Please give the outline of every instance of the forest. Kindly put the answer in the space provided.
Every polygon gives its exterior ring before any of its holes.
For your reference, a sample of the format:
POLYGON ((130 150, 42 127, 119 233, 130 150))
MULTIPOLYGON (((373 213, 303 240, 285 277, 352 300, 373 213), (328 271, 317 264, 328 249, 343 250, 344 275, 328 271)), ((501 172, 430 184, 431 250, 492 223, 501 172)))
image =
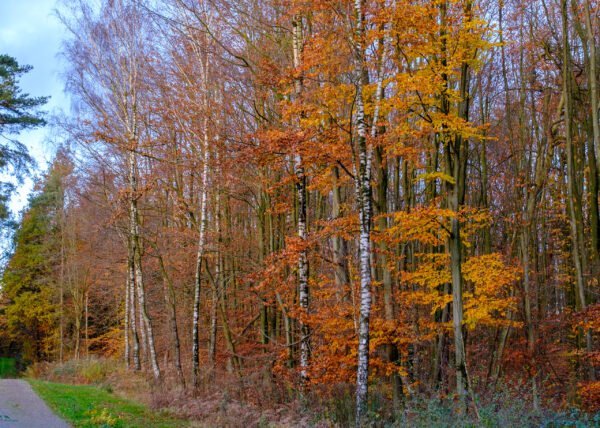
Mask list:
POLYGON ((0 298, 0 355, 15 356, 23 367, 94 358, 108 359, 145 378, 152 391, 166 403, 173 397, 191 402, 221 393, 266 412, 286 405, 300 415, 320 415, 302 424, 329 426, 419 426, 418 411, 432 402, 475 427, 501 411, 518 418, 497 426, 543 426, 547 412, 573 411, 600 424, 600 87, 600 1, 589 0, 65 0, 57 10, 64 26, 65 89, 72 99, 71 112, 47 120, 62 140, 50 168, 40 177, 15 230, 10 257, 2 270, 0 298))

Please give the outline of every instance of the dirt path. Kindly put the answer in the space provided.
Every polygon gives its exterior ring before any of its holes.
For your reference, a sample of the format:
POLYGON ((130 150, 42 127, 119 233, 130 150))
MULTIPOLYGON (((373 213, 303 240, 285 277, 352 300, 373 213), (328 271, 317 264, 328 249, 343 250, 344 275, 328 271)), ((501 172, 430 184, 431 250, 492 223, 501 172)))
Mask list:
POLYGON ((15 379, 0 379, 0 428, 69 428, 68 424, 54 414, 43 401, 35 393, 26 381, 15 379))

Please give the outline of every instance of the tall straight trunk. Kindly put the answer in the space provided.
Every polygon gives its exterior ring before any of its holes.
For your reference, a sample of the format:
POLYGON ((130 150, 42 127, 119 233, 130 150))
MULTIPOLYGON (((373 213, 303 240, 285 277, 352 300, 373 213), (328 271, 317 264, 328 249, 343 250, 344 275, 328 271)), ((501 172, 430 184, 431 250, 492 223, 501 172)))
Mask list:
POLYGON ((598 272, 600 265, 600 208, 598 203, 599 187, 599 179, 597 167, 597 162, 594 151, 594 144, 595 136, 591 139, 588 139, 587 145, 589 176, 589 199, 590 203, 589 208, 589 215, 591 239, 591 244, 592 256, 595 264, 596 272, 598 272))
MULTIPOLYGON (((480 184, 481 188, 481 200, 480 204, 484 209, 489 210, 488 167, 487 155, 486 132, 481 142, 479 159, 481 174, 480 184)), ((483 245, 483 254, 490 254, 492 250, 491 239, 491 224, 487 224, 482 231, 483 245)), ((490 123, 489 106, 489 100, 486 96, 485 100, 481 89, 482 94, 480 97, 480 115, 485 123, 490 123)))
POLYGON ((161 273, 163 277, 164 297, 166 306, 168 311, 169 323, 169 327, 171 331, 171 339, 173 351, 173 358, 178 380, 181 385, 185 386, 185 381, 182 368, 181 359, 180 341, 178 329, 176 307, 176 297, 173 282, 166 269, 162 255, 158 256, 161 273))
POLYGON ((137 164, 135 150, 130 150, 128 154, 129 158, 129 184, 130 196, 129 201, 130 229, 131 249, 133 257, 133 263, 139 308, 142 317, 140 321, 145 331, 150 362, 152 368, 154 379, 159 380, 161 375, 156 353, 152 323, 147 310, 143 278, 142 260, 141 253, 139 231, 139 216, 137 202, 138 195, 137 176, 137 164))
MULTIPOLYGON (((455 353, 456 385, 456 389, 459 399, 459 405, 464 407, 466 400, 469 386, 468 381, 465 345, 463 333, 463 296, 462 261, 462 245, 460 239, 460 224, 458 218, 455 217, 451 219, 451 235, 448 239, 448 247, 450 254, 451 273, 452 283, 452 302, 453 326, 455 353)), ((457 190, 451 192, 449 199, 449 208, 453 211, 457 213, 459 209, 457 190)))
MULTIPOLYGON (((591 246, 594 269, 594 274, 598 275, 600 268, 600 217, 598 200, 599 190, 599 165, 596 151, 600 149, 600 125, 598 121, 598 99, 596 53, 594 27, 596 20, 591 17, 589 0, 584 1, 583 13, 585 22, 585 29, 577 17, 574 22, 575 28, 581 40, 589 90, 590 106, 590 116, 584 124, 588 135, 587 142, 587 152, 589 185, 589 218, 591 233, 591 246)), ((578 5, 572 0, 572 9, 575 16, 578 5)))
POLYGON ((77 311, 77 316, 75 316, 74 321, 74 330, 75 328, 74 335, 75 340, 74 353, 74 359, 79 361, 80 355, 81 332, 81 312, 79 307, 77 311))
MULTIPOLYGON (((584 279, 585 247, 583 240, 583 222, 581 212, 581 196, 577 187, 575 151, 573 141, 572 118, 572 90, 571 59, 569 38, 568 11, 566 0, 561 0, 562 38, 563 85, 565 134, 567 157, 567 189, 572 241, 572 252, 576 275, 576 284, 578 309, 583 310, 587 308, 584 279)), ((591 333, 588 329, 585 335, 586 341, 586 350, 591 353, 593 345, 591 333)), ((594 371, 593 367, 589 370, 590 377, 594 379, 594 371)))
MULTIPOLYGON (((468 142, 462 135, 451 132, 442 134, 442 141, 444 145, 446 174, 453 178, 453 182, 445 181, 447 207, 456 214, 450 219, 450 232, 447 239, 447 247, 450 257, 451 280, 452 286, 452 304, 455 366, 456 374, 456 391, 458 398, 458 409, 460 413, 466 411, 467 395, 470 389, 467 366, 465 340, 463 330, 463 322, 464 312, 463 307, 462 244, 460 220, 458 214, 464 202, 466 186, 466 174, 468 147, 468 142)), ((459 118, 468 121, 469 117, 469 89, 470 69, 467 61, 462 61, 459 84, 459 101, 457 107, 459 118)), ((447 52, 446 39, 447 2, 443 2, 440 6, 440 14, 442 25, 441 35, 444 41, 442 45, 442 64, 445 65, 447 52)), ((442 111, 448 115, 451 110, 449 101, 445 90, 442 96, 442 111)), ((470 22, 472 4, 470 0, 464 5, 465 20, 470 22)), ((449 88, 448 76, 444 72, 443 77, 445 89, 449 88)))
MULTIPOLYGON (((504 104, 506 128, 508 132, 508 140, 513 142, 512 110, 510 100, 510 92, 508 80, 508 73, 506 61, 506 52, 504 40, 504 0, 499 0, 499 40, 501 44, 501 70, 504 95, 504 104)), ((509 336, 510 330, 510 326, 503 326, 500 332, 500 336, 496 347, 494 351, 490 369, 490 375, 496 385, 500 372, 502 358, 504 351, 506 342, 509 336)), ((507 315, 507 319, 511 320, 512 316, 511 311, 507 315)), ((489 247, 491 251, 491 242, 489 247)), ((486 243, 486 248, 488 247, 486 243)))
MULTIPOLYGON (((301 310, 300 327, 300 370, 301 382, 304 383, 308 378, 308 370, 310 355, 310 328, 305 318, 309 312, 309 288, 308 284, 309 268, 307 253, 307 248, 302 248, 298 256, 298 282, 299 304, 301 310)), ((295 164, 296 186, 298 205, 298 215, 297 232, 300 239, 305 242, 307 239, 307 206, 308 200, 307 181, 301 153, 298 151, 295 156, 295 164)), ((303 21, 301 15, 296 15, 293 20, 293 58, 295 70, 299 70, 302 64, 303 34, 303 21)), ((303 82, 301 74, 295 81, 295 93, 297 101, 302 102, 298 99, 302 96, 303 82)))
POLYGON ((138 371, 141 370, 141 362, 139 352, 140 348, 136 315, 136 302, 135 279, 135 275, 133 263, 133 256, 130 243, 128 243, 128 250, 127 289, 129 300, 129 313, 130 325, 133 343, 132 353, 134 370, 138 371))
MULTIPOLYGON (((589 70, 588 81, 590 86, 591 112, 593 135, 593 150, 589 151, 594 154, 595 168, 590 168, 590 174, 594 174, 592 184, 592 216, 591 220, 593 227, 592 233, 593 233, 594 251, 596 262, 600 265, 600 219, 598 203, 599 180, 600 166, 600 136, 599 109, 597 73, 597 57, 596 40, 594 32, 594 28, 597 23, 597 16, 592 17, 590 1, 585 0, 584 5, 584 14, 586 23, 587 35, 589 46, 589 70)), ((586 330, 586 349, 589 353, 593 351, 592 335, 590 330, 586 330)), ((594 366, 590 364, 590 380, 596 380, 596 372, 594 366)))
MULTIPOLYGON (((533 360, 535 353, 535 333, 531 303, 531 286, 530 273, 531 269, 530 256, 530 229, 531 215, 530 210, 526 208, 526 212, 524 221, 525 223, 522 228, 520 241, 521 251, 521 255, 523 266, 523 282, 524 304, 524 311, 526 327, 527 343, 527 351, 533 360)), ((535 373, 531 378, 533 405, 534 409, 539 409, 538 373, 535 373)), ((534 205, 535 201, 530 203, 534 205)))
MULTIPOLYGON (((350 284, 350 275, 348 265, 348 247, 343 237, 339 236, 332 237, 333 257, 335 276, 335 282, 338 292, 338 296, 341 301, 347 301, 349 296, 348 288, 350 284)), ((339 182, 339 170, 336 165, 332 170, 333 178, 333 193, 331 212, 332 219, 337 219, 341 217, 341 206, 342 202, 341 189, 339 182)))
POLYGON ((85 345, 86 359, 89 359, 89 291, 87 288, 84 293, 85 294, 84 299, 85 303, 84 316, 85 323, 84 321, 84 326, 85 334, 84 332, 85 340, 85 345))
POLYGON ((216 285, 212 287, 211 292, 210 326, 209 335, 209 343, 208 354, 210 365, 213 370, 216 368, 216 352, 217 330, 217 312, 218 306, 219 292, 217 288, 219 283, 219 277, 221 274, 217 261, 217 264, 215 273, 216 279, 216 285))
POLYGON ((590 91, 590 95, 591 113, 593 129, 593 135, 594 139, 593 144, 596 162, 596 170, 600 172, 600 134, 599 111, 597 72, 597 56, 596 41, 594 33, 594 27, 597 22, 596 16, 592 17, 590 1, 584 0, 584 14, 586 25, 586 29, 589 48, 589 72, 588 79, 590 91))
MULTIPOLYGON (((442 385, 444 364, 448 359, 448 350, 447 329, 442 327, 438 329, 437 339, 433 345, 432 362, 431 381, 433 388, 438 388, 442 385)), ((441 146, 439 136, 433 137, 433 144, 434 150, 429 160, 429 172, 437 173, 439 169, 440 147, 441 146)), ((434 316, 434 320, 444 326, 448 322, 450 313, 450 305, 448 302, 441 310, 437 310, 434 316)), ((434 203, 437 195, 436 183, 432 181, 429 186, 426 193, 426 204, 434 203)), ((441 288, 442 297, 450 294, 450 284, 446 282, 441 288)), ((443 249, 440 245, 431 249, 435 253, 441 253, 443 249)), ((405 193, 413 193, 408 190, 409 181, 405 179, 405 193)), ((405 210, 410 211, 410 205, 407 205, 405 210)))
POLYGON ((288 368, 293 367, 294 361, 293 339, 292 324, 291 319, 288 313, 284 303, 279 293, 277 291, 275 294, 276 300, 280 307, 282 312, 286 340, 287 360, 286 364, 288 368))
POLYGON ((369 358, 371 297, 371 240, 372 206, 371 177, 371 158, 370 149, 367 145, 367 134, 363 91, 366 72, 364 45, 364 17, 362 0, 355 0, 354 5, 356 22, 355 26, 354 59, 355 64, 354 75, 356 89, 355 106, 356 150, 358 157, 357 186, 357 197, 359 216, 359 263, 360 285, 360 307, 358 340, 356 394, 356 422, 360 425, 366 414, 368 399, 368 388, 369 358))
POLYGON ((59 295, 59 313, 60 317, 59 324, 59 362, 62 363, 64 358, 64 326, 65 322, 64 311, 64 300, 65 266, 66 251, 65 234, 65 227, 66 223, 64 201, 64 191, 61 187, 59 200, 60 224, 61 243, 60 250, 59 295))
POLYGON ((125 345, 124 354, 124 358, 127 369, 130 369, 131 364, 130 357, 130 326, 129 322, 130 316, 130 306, 129 283, 129 277, 127 276, 125 287, 125 303, 124 326, 124 347, 125 345))
MULTIPOLYGON (((268 251, 270 250, 266 244, 267 240, 266 234, 267 232, 267 217, 269 214, 267 213, 270 202, 269 196, 266 189, 261 189, 260 194, 257 212, 258 245, 258 256, 261 267, 268 255, 268 251)), ((268 321, 268 316, 267 305, 264 299, 261 298, 259 303, 260 333, 261 342, 264 346, 269 343, 268 321)))
POLYGON ((199 233, 197 249, 195 275, 193 316, 192 337, 192 380, 195 387, 199 386, 199 324, 200 298, 202 275, 202 265, 204 257, 206 240, 206 231, 208 219, 208 206, 207 201, 209 169, 209 152, 208 129, 208 117, 205 115, 204 124, 203 147, 203 165, 201 181, 202 185, 200 196, 200 211, 199 233))
MULTIPOLYGON (((380 216, 377 222, 378 232, 383 233, 388 227, 388 220, 384 215, 388 213, 388 186, 389 180, 388 167, 385 161, 382 146, 377 146, 374 151, 377 165, 376 169, 378 173, 376 180, 377 184, 377 199, 376 204, 377 212, 380 216)), ((384 240, 378 244, 379 249, 378 262, 380 269, 383 288, 384 317, 388 321, 394 321, 395 315, 392 276, 388 261, 388 245, 384 240)), ((375 139, 379 134, 384 132, 385 128, 379 124, 379 119, 382 99, 384 98, 384 73, 388 52, 388 47, 386 43, 387 31, 386 30, 379 40, 379 51, 380 55, 379 62, 375 98, 375 104, 372 124, 370 130, 371 137, 375 139)), ((394 372, 391 377, 393 399, 394 407, 398 407, 403 395, 402 379, 398 373, 394 372)), ((385 350, 387 362, 395 364, 399 364, 399 354, 397 346, 392 343, 388 343, 385 350)))
MULTIPOLYGON (((220 189, 217 188, 215 198, 215 214, 214 216, 216 224, 217 240, 218 244, 217 251, 217 257, 215 267, 215 279, 212 290, 211 315, 210 337, 209 348, 209 358, 212 368, 216 368, 217 335, 218 313, 218 307, 222 295, 224 295, 224 260, 222 254, 222 247, 223 243, 221 209, 221 198, 220 189)), ((217 157, 217 166, 218 164, 218 155, 217 157)), ((220 186, 220 182, 217 184, 220 186)))
POLYGON ((228 320, 226 307, 225 294, 223 291, 222 285, 213 284, 216 288, 221 290, 218 296, 219 300, 218 308, 220 313, 221 322, 223 327, 223 335, 230 355, 231 365, 240 379, 242 376, 242 362, 237 353, 233 336, 228 320))
MULTIPOLYGON (((445 328, 442 327, 438 333, 434 349, 432 376, 432 384, 439 388, 442 381, 442 370, 445 356, 447 355, 447 334, 445 328)), ((444 325, 448 322, 450 310, 448 303, 442 309, 438 319, 440 324, 444 325)), ((444 283, 442 293, 444 296, 449 294, 450 290, 450 284, 444 283)))

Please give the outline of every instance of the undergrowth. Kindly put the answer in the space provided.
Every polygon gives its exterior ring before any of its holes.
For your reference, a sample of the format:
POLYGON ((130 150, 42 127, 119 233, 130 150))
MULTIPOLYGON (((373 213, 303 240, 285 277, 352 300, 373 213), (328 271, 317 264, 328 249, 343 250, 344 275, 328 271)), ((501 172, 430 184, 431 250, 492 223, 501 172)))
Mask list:
MULTIPOLYGON (((172 415, 210 427, 350 427, 355 425, 353 385, 341 383, 326 389, 315 388, 312 392, 300 397, 294 388, 276 381, 265 371, 252 373, 241 378, 226 372, 206 372, 197 389, 185 388, 169 377, 158 387, 143 375, 126 370, 121 363, 105 359, 70 361, 60 364, 38 364, 28 368, 27 376, 71 384, 89 384, 106 393, 144 403, 154 410, 165 411, 172 415)), ((555 402, 546 400, 539 410, 534 410, 530 400, 525 397, 525 390, 518 385, 498 385, 495 391, 475 396, 476 407, 471 402, 466 413, 457 414, 455 400, 451 394, 442 398, 436 393, 422 393, 398 402, 393 407, 389 392, 382 385, 371 385, 367 420, 361 425, 374 427, 457 428, 478 427, 489 428, 522 427, 558 428, 563 427, 581 428, 585 427, 600 428, 600 413, 586 413, 565 405, 558 407, 555 402)), ((89 418, 112 420, 115 414, 96 411, 83 416, 89 418)))

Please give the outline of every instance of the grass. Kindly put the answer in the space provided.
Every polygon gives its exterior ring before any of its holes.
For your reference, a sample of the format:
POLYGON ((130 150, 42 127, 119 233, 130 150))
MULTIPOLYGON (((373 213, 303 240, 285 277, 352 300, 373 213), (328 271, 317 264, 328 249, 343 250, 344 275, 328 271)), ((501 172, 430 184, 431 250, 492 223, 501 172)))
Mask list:
POLYGON ((107 391, 96 386, 80 385, 68 385, 29 379, 31 386, 54 411, 75 427, 132 428, 170 428, 189 427, 190 423, 163 413, 155 412, 138 403, 119 398, 107 391))
POLYGON ((0 357, 0 378, 7 378, 16 377, 17 373, 15 358, 0 357))

